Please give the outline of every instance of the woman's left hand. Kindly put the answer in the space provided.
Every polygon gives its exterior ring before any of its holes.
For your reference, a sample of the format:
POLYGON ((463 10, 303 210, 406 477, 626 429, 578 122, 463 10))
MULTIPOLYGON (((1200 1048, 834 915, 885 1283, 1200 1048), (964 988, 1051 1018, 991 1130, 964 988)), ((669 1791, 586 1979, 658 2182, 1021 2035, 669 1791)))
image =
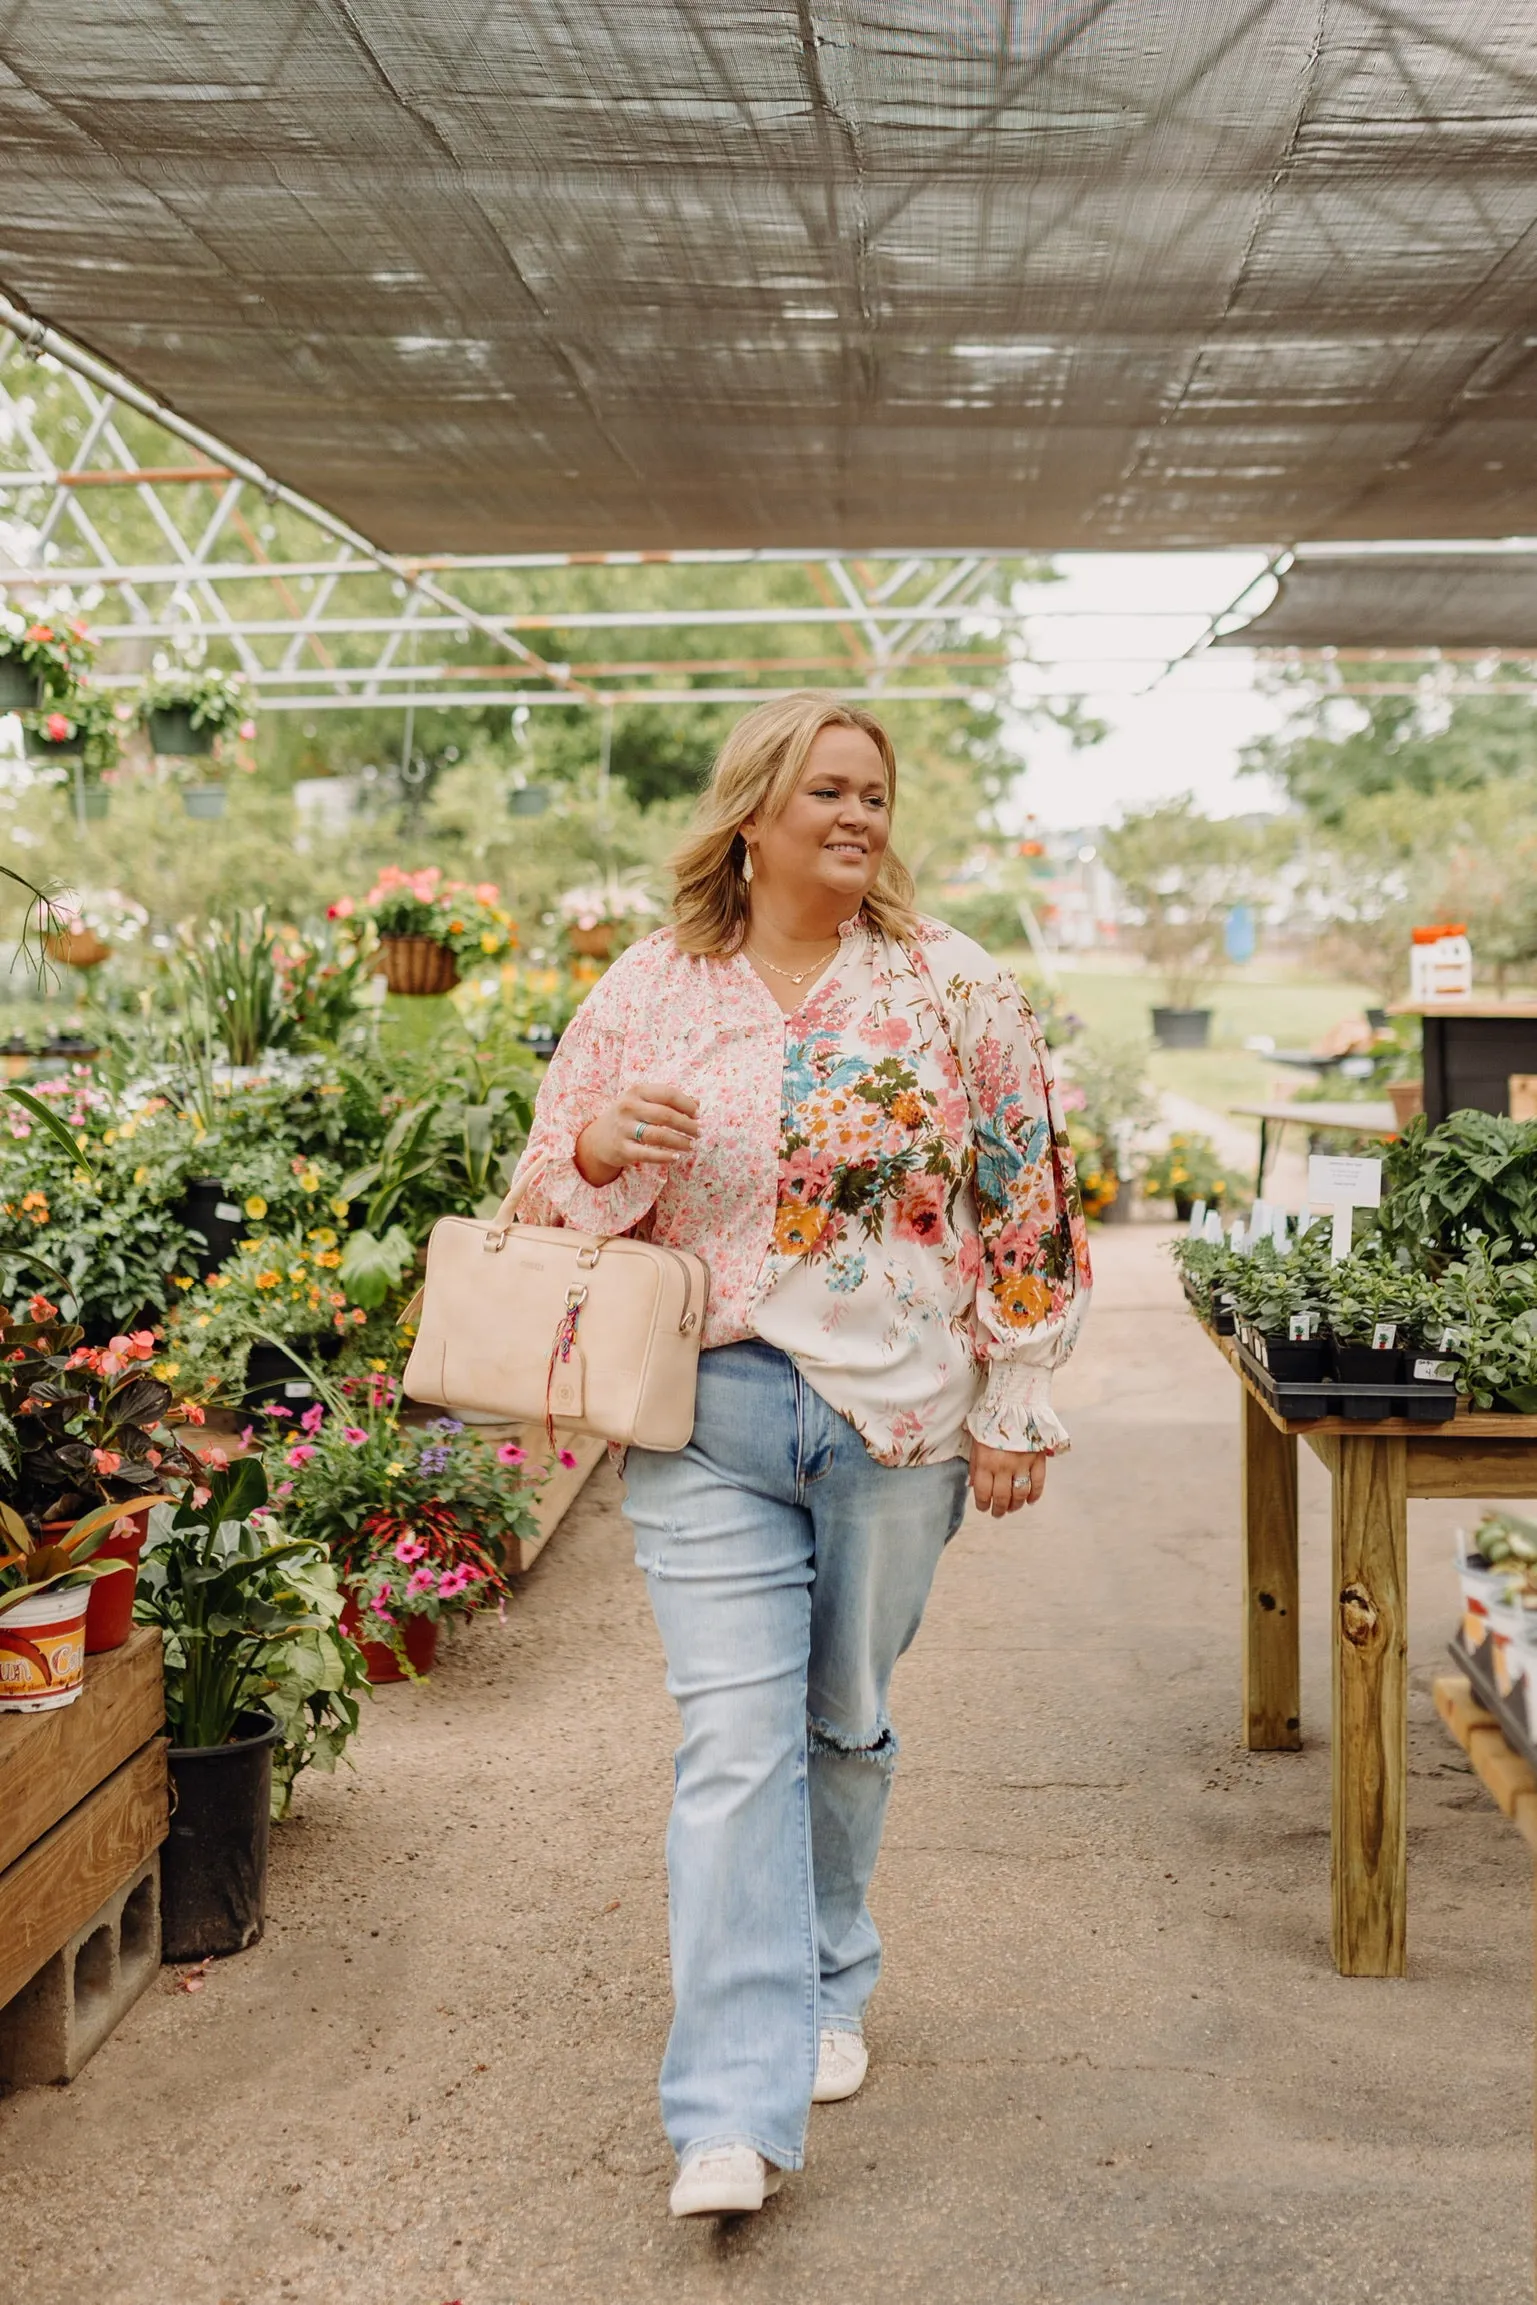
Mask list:
POLYGON ((1048 1458, 1045 1452, 1021 1453, 1000 1450, 973 1440, 970 1451, 969 1480, 977 1508, 998 1518, 1039 1500, 1044 1488, 1048 1458))

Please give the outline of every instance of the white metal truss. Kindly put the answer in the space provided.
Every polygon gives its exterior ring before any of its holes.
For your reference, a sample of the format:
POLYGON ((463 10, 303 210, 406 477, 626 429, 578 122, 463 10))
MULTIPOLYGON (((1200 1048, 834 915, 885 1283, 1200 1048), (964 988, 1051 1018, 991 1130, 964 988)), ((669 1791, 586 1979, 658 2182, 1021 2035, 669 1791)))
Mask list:
POLYGON ((0 599, 29 613, 68 605, 85 614, 102 651, 95 679, 104 688, 134 685, 157 651, 238 665, 265 711, 443 706, 742 701, 813 682, 852 697, 964 698, 999 686, 1004 666, 1020 656, 1024 612, 988 594, 1000 566, 997 553, 884 552, 858 557, 788 550, 446 555, 411 559, 389 554, 0 297, 0 599), (612 569, 616 606, 536 606, 541 571, 612 569), (700 571, 699 593, 665 606, 624 604, 622 570, 660 567, 700 571), (748 568, 804 572, 792 598, 781 579, 750 600, 711 598, 710 573, 748 568), (570 664, 540 639, 622 635, 613 652, 570 664), (752 633, 774 627, 800 633, 802 653, 789 659, 752 653, 752 633), (706 652, 682 658, 665 634, 698 633, 706 652))

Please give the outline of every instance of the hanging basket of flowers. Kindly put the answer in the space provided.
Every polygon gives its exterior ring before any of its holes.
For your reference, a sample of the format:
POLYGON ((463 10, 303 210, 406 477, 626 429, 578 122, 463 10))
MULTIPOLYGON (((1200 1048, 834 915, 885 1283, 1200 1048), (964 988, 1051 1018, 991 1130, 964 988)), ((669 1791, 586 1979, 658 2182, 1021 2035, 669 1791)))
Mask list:
POLYGON ((379 968, 390 992, 412 996, 443 995, 460 982, 461 965, 498 960, 515 948, 517 938, 511 918, 500 905, 497 885, 444 882, 436 866, 409 873, 392 866, 384 868, 361 908, 345 897, 329 908, 331 919, 371 921, 379 942, 379 968))
POLYGON ((29 712, 75 692, 90 668, 96 645, 84 626, 75 620, 30 622, 14 612, 0 610, 0 712, 29 712))
POLYGON ((204 758, 213 753, 218 738, 235 733, 248 739, 255 734, 245 681, 237 674, 214 668, 182 668, 159 669, 139 694, 138 711, 147 726, 154 753, 176 759, 204 758))
POLYGON ((570 950, 580 957, 608 960, 654 922, 660 910, 648 890, 639 884, 623 882, 612 873, 601 886, 572 889, 561 896, 560 909, 570 950))
POLYGON ((52 902, 46 918, 39 916, 48 957, 67 966, 88 970, 107 960, 115 943, 126 944, 138 938, 149 925, 145 908, 115 889, 96 892, 83 892, 52 902))

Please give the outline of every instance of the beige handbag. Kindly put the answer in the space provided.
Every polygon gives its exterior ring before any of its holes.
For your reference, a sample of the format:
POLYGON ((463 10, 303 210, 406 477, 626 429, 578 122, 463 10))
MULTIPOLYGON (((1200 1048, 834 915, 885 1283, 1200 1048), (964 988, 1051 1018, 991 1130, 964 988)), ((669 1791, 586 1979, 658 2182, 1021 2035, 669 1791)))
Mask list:
POLYGON ((557 1425, 658 1451, 680 1451, 690 1439, 709 1273, 701 1258, 680 1250, 630 1238, 515 1223, 515 1213, 535 1171, 517 1180, 490 1223, 460 1216, 439 1219, 429 1237, 425 1285, 413 1309, 420 1323, 404 1376, 404 1391, 414 1400, 499 1419, 541 1421, 554 1445, 557 1425))

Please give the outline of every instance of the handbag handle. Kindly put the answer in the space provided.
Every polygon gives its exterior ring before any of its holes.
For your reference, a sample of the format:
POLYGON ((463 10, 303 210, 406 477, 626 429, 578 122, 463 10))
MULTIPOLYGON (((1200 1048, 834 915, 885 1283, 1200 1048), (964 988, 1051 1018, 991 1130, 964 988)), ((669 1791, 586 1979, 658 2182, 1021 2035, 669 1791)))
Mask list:
MULTIPOLYGON (((536 1158, 514 1180, 497 1211, 485 1236, 484 1248, 487 1253, 499 1253, 503 1247, 524 1196, 546 1164, 545 1158, 536 1158)), ((611 1236, 596 1236, 595 1247, 591 1253, 594 1261, 597 1253, 611 1236)))

